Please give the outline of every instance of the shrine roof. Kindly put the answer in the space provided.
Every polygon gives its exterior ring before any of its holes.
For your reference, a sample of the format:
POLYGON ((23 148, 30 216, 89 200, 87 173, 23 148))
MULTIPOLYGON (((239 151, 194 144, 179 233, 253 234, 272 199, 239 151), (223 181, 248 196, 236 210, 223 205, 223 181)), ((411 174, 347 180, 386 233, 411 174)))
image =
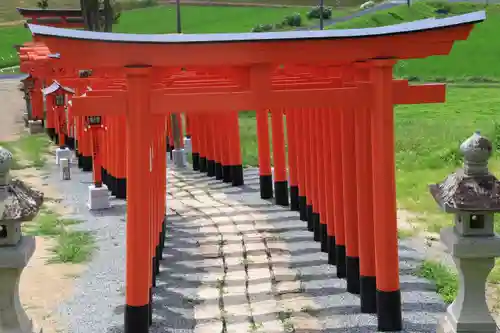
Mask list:
POLYGON ((62 89, 66 92, 73 94, 76 92, 74 90, 67 87, 61 85, 58 81, 54 81, 51 85, 47 87, 42 89, 42 92, 45 96, 50 94, 58 90, 58 89, 62 89))
POLYGON ((229 43, 279 41, 343 39, 386 36, 433 30, 481 22, 487 17, 484 10, 471 13, 438 19, 427 19, 381 27, 352 29, 275 32, 253 33, 224 33, 202 34, 132 34, 95 32, 56 28, 31 24, 27 24, 32 34, 36 35, 93 41, 127 43, 172 44, 229 43))
POLYGON ((74 16, 81 17, 82 13, 81 9, 56 9, 50 8, 50 9, 28 8, 24 8, 16 7, 17 11, 22 15, 27 14, 34 15, 38 15, 42 14, 44 16, 71 16, 76 17, 74 16))

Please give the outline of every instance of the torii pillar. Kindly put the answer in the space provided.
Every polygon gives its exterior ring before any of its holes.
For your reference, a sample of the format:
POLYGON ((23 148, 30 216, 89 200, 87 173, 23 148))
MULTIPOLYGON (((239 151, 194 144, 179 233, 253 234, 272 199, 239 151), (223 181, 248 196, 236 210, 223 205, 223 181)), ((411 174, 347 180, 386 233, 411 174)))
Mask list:
POLYGON ((137 175, 146 175, 150 173, 149 164, 144 162, 150 160, 150 152, 148 148, 151 140, 149 127, 151 114, 150 110, 151 66, 136 65, 138 66, 128 66, 124 69, 126 76, 127 90, 89 91, 86 97, 73 97, 73 115, 78 116, 90 116, 94 115, 111 116, 126 115, 127 177, 127 225, 126 229, 127 241, 126 296, 125 321, 125 333, 148 332, 151 307, 150 300, 150 273, 153 268, 149 258, 151 239, 147 222, 150 218, 151 211, 149 210, 148 197, 144 197, 144 193, 148 193, 150 186, 148 177, 137 177, 137 175))

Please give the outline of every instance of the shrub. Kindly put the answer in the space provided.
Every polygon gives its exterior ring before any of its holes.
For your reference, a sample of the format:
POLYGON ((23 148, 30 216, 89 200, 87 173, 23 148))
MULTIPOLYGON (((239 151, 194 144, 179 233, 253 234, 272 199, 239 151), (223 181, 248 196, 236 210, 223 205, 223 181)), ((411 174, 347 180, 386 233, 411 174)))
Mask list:
POLYGON ((314 6, 307 14, 307 18, 310 19, 317 19, 321 18, 321 12, 322 12, 324 20, 325 19, 330 19, 332 16, 332 7, 323 7, 323 11, 321 11, 321 6, 314 6))
POLYGON ((272 31, 274 27, 272 24, 257 24, 252 30, 252 32, 265 32, 272 31))
POLYGON ((284 23, 289 26, 294 27, 300 27, 302 23, 302 18, 300 14, 301 13, 294 13, 294 14, 286 16, 283 23, 284 23))
POLYGON ((49 7, 48 0, 41 0, 37 2, 37 7, 41 9, 47 9, 49 7))

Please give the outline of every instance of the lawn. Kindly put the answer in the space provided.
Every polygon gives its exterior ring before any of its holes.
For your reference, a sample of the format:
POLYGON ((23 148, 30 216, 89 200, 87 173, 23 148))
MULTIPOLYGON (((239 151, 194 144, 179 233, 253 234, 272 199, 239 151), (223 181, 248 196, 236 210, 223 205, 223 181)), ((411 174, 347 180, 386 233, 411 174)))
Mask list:
MULTIPOLYGON (((279 5, 302 6, 314 6, 320 2, 316 0, 274 0, 270 1, 262 0, 209 0, 212 2, 235 3, 253 3, 274 4, 279 5)), ((324 0, 324 5, 338 8, 339 7, 350 7, 355 6, 359 7, 359 6, 366 1, 360 0, 324 0)), ((207 0, 196 0, 194 1, 207 2, 207 0)))
POLYGON ((0 27, 0 68, 8 67, 16 65, 20 62, 19 61, 14 45, 23 43, 31 40, 31 35, 29 31, 22 26, 9 26, 7 27, 0 27))
MULTIPOLYGON (((413 80, 461 82, 500 82, 500 66, 497 66, 500 49, 500 44, 496 42, 498 31, 500 31, 500 5, 491 5, 486 8, 487 12, 487 20, 474 28, 467 41, 460 41, 455 44, 450 54, 446 56, 436 56, 423 59, 417 59, 399 62, 395 69, 395 75, 413 80)), ((382 26, 401 23, 405 21, 413 21, 436 16, 435 11, 439 8, 447 8, 451 16, 484 9, 485 5, 474 3, 447 3, 432 1, 421 1, 408 8, 405 4, 400 6, 333 25, 330 29, 360 28, 382 26)))
MULTIPOLYGON (((270 24, 282 21, 285 16, 298 12, 303 14, 304 18, 308 8, 301 7, 297 8, 272 8, 232 7, 184 6, 182 9, 182 25, 184 33, 212 33, 235 32, 250 32, 252 28, 258 24, 270 24)), ((123 12, 119 23, 114 28, 114 32, 131 33, 176 33, 176 15, 175 6, 159 6, 123 12)))

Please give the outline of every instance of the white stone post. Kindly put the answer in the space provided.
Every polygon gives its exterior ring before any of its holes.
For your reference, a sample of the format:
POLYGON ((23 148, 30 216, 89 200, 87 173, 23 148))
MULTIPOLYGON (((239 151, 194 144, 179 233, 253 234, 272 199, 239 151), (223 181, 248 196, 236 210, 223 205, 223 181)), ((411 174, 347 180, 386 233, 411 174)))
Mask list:
POLYGON ((59 166, 60 176, 61 180, 70 180, 71 178, 70 167, 70 163, 68 159, 66 158, 62 158, 61 157, 59 166))

